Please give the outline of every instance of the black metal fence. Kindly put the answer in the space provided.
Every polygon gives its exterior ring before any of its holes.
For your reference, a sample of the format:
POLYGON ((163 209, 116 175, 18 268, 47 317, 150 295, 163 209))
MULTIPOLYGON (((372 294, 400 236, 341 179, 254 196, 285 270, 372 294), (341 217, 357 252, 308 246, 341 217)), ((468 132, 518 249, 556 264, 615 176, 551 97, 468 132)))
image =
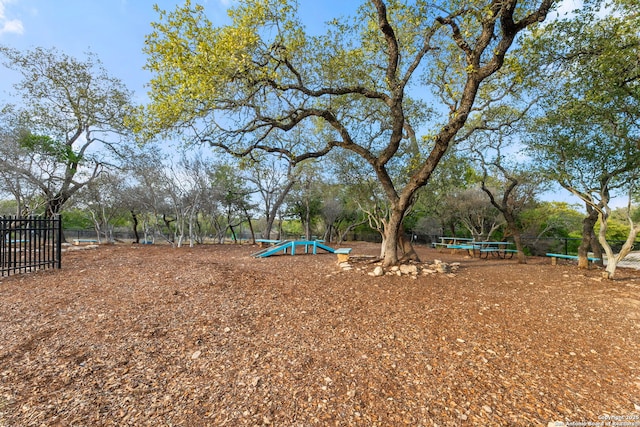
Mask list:
POLYGON ((8 276, 14 274, 24 273, 46 268, 61 268, 62 219, 59 215, 53 218, 29 217, 6 217, 0 217, 0 276, 8 276))

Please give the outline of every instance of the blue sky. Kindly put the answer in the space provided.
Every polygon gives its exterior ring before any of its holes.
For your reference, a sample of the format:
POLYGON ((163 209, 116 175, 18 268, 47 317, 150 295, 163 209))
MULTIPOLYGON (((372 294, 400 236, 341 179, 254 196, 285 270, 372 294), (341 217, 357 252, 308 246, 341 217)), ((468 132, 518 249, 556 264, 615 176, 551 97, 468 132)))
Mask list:
MULTIPOLYGON (((146 92, 144 85, 151 76, 141 68, 145 65, 145 56, 142 51, 145 37, 151 30, 150 23, 159 19, 152 7, 157 3, 161 9, 172 10, 184 1, 170 0, 0 0, 0 45, 25 50, 37 47, 55 47, 66 54, 82 59, 87 51, 95 53, 112 75, 121 79, 136 95, 137 101, 142 101, 146 92)), ((301 14, 312 23, 320 23, 340 14, 346 4, 355 5, 359 3, 351 0, 344 1, 328 0, 301 0, 301 14)), ((201 0, 197 2, 203 4, 210 20, 216 24, 227 23, 226 10, 234 0, 201 0)), ((12 83, 17 82, 18 74, 0 67, 0 100, 6 97, 12 83)))
MULTIPOLYGON (((151 76, 141 68, 145 65, 145 56, 142 51, 145 37, 151 30, 150 23, 159 19, 152 7, 157 3, 161 9, 172 10, 183 0, 0 0, 0 45, 23 50, 39 47, 55 47, 66 54, 82 59, 87 51, 95 53, 110 73, 123 81, 129 89, 135 92, 137 101, 144 101, 146 92, 144 85, 151 76)), ((318 26, 332 18, 348 14, 362 2, 353 0, 300 0, 300 13, 303 21, 309 26, 318 26)), ((204 5, 210 20, 215 24, 224 24, 227 20, 226 9, 237 0, 193 0, 204 5)), ((5 97, 19 75, 0 66, 0 101, 5 97)), ((566 10, 579 6, 580 0, 564 0, 566 10)))

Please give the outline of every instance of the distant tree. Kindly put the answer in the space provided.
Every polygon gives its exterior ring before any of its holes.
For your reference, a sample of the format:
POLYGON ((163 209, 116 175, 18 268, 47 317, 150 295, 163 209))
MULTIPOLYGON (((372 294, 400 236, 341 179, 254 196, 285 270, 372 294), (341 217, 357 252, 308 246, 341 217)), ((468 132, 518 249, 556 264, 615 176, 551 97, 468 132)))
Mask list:
POLYGON ((146 145, 144 150, 139 150, 134 147, 127 147, 125 157, 127 160, 123 169, 122 177, 126 185, 120 195, 122 207, 130 213, 132 231, 134 235, 134 243, 140 243, 140 231, 144 232, 144 242, 153 241, 153 236, 148 235, 152 232, 149 224, 153 203, 154 186, 156 171, 162 163, 160 156, 152 150, 151 145, 146 145))
POLYGON ((523 225, 523 233, 533 237, 537 240, 544 237, 567 237, 571 231, 580 230, 580 225, 582 221, 582 215, 577 211, 578 205, 572 205, 566 202, 540 202, 531 208, 526 210, 522 213, 521 218, 523 225))
POLYGON ((324 234, 323 239, 328 242, 332 241, 335 232, 334 225, 343 214, 345 207, 340 197, 340 187, 338 186, 326 184, 322 186, 322 197, 320 210, 319 214, 324 224, 324 234))
POLYGON ((415 204, 408 216, 414 216, 418 222, 423 217, 433 218, 438 221, 440 227, 429 227, 433 230, 440 229, 443 234, 455 236, 460 224, 457 219, 457 212, 451 210, 449 197, 476 185, 478 181, 477 172, 473 167, 468 156, 456 148, 450 151, 443 158, 439 166, 428 183, 420 190, 415 204))
POLYGON ((456 221, 458 221, 471 237, 478 241, 486 240, 490 240, 494 234, 504 226, 505 222, 500 213, 491 203, 481 188, 477 187, 473 187, 468 189, 450 194, 447 199, 446 204, 450 210, 455 216, 456 221))
POLYGON ((156 237, 160 237, 173 244, 175 240, 175 235, 171 224, 175 221, 172 217, 173 209, 167 195, 170 191, 166 188, 172 184, 167 172, 166 156, 157 148, 147 144, 142 151, 132 147, 127 147, 125 154, 126 161, 122 176, 127 185, 122 194, 122 203, 131 215, 135 237, 135 242, 139 243, 138 225, 142 228, 145 242, 154 241, 156 237))
MULTIPOLYGON (((212 203, 211 172, 214 166, 213 161, 209 159, 202 153, 182 153, 179 161, 176 165, 173 175, 173 179, 180 182, 181 194, 179 199, 182 211, 180 217, 180 221, 184 230, 188 237, 190 246, 193 247, 195 243, 203 243, 205 237, 206 231, 200 222, 204 219, 204 214, 212 203)), ((214 207, 217 201, 213 201, 214 207)))
POLYGON ((252 161, 243 168, 243 174, 247 181, 251 182, 256 189, 262 203, 262 210, 265 217, 265 227, 263 231, 263 237, 268 239, 271 234, 274 223, 285 202, 287 196, 298 180, 299 170, 294 169, 291 163, 286 161, 278 161, 273 158, 263 158, 259 161, 252 161))
POLYGON ((115 242, 114 235, 115 221, 122 218, 123 209, 122 200, 122 194, 126 187, 126 183, 122 178, 122 174, 103 173, 96 179, 91 181, 75 194, 71 200, 76 207, 83 209, 86 215, 90 217, 92 223, 95 230, 98 241, 115 242))
POLYGON ((109 75, 94 55, 90 54, 82 61, 56 51, 39 48, 24 52, 0 46, 0 55, 6 59, 5 65, 20 72, 23 79, 15 86, 23 103, 14 106, 8 105, 3 110, 4 125, 11 130, 12 140, 0 146, 0 169, 10 171, 15 182, 37 190, 45 203, 45 213, 49 216, 59 214, 64 205, 77 191, 96 178, 108 161, 107 154, 113 152, 123 137, 128 134, 125 125, 125 115, 130 112, 130 94, 121 81, 109 75))
POLYGON ((299 173, 296 183, 291 190, 287 198, 287 215, 299 219, 302 225, 305 239, 312 240, 312 226, 314 222, 321 214, 322 202, 322 190, 321 179, 318 175, 315 163, 308 163, 304 165, 301 165, 302 169, 299 173))
MULTIPOLYGON (((12 197, 15 201, 15 205, 12 214, 17 216, 24 215, 43 214, 46 200, 42 197, 38 187, 12 167, 0 167, 0 191, 5 194, 12 197)), ((16 129, 11 129, 9 120, 3 120, 0 126, 0 151, 4 159, 3 166, 10 165, 33 165, 33 159, 22 149, 18 143, 20 137, 16 129)), ((3 114, 3 119, 7 115, 3 114)))
POLYGON ((359 208, 358 203, 363 186, 359 185, 350 185, 331 183, 324 183, 321 187, 321 205, 319 214, 325 226, 324 235, 323 239, 330 242, 335 239, 339 244, 346 239, 348 234, 353 231, 356 227, 366 223, 366 219, 363 213, 359 208))
POLYGON ((219 238, 224 239, 227 231, 231 231, 231 237, 234 242, 238 242, 238 237, 235 229, 245 222, 249 226, 253 241, 255 242, 255 237, 252 222, 251 212, 256 208, 251 199, 253 190, 249 188, 239 170, 234 165, 222 163, 217 163, 210 169, 209 173, 211 197, 219 203, 222 213, 217 221, 219 238))
POLYGON ((534 206, 537 197, 544 191, 547 181, 531 166, 531 162, 528 158, 518 155, 518 147, 513 138, 517 135, 514 129, 511 126, 489 132, 476 132, 472 137, 475 141, 471 143, 471 155, 481 171, 479 178, 481 188, 489 198, 490 202, 502 215, 505 221, 505 234, 513 237, 516 246, 518 263, 527 263, 522 238, 522 228, 521 215, 528 208, 534 206), (516 160, 519 156, 523 160, 516 160))

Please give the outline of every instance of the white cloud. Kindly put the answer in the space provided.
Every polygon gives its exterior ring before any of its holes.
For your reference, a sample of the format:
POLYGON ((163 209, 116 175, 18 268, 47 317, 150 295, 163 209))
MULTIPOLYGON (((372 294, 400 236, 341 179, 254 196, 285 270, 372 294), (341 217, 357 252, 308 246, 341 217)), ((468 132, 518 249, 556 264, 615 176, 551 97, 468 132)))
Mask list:
POLYGON ((11 19, 6 16, 5 6, 13 0, 0 0, 0 35, 7 33, 19 34, 23 34, 24 28, 21 20, 17 19, 11 19))
POLYGON ((0 34, 7 33, 23 34, 23 30, 24 30, 22 22, 19 20, 12 20, 8 21, 3 21, 5 22, 0 21, 2 24, 2 28, 0 28, 0 34))

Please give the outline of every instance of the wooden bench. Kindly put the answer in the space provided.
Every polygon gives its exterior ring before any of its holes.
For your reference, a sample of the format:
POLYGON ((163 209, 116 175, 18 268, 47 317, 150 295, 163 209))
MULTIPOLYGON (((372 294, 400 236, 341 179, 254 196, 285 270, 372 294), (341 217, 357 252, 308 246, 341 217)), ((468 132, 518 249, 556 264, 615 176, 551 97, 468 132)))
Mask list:
POLYGON ((77 246, 77 245, 86 244, 97 244, 98 242, 97 240, 93 239, 73 239, 73 244, 77 246))
POLYGON ((338 263, 347 262, 348 262, 352 248, 338 248, 340 249, 335 249, 334 253, 337 255, 338 263))
MULTIPOLYGON (((556 253, 546 253, 546 257, 551 257, 551 261, 552 265, 557 265, 557 260, 558 258, 563 259, 578 260, 578 256, 576 255, 554 254, 556 253)), ((600 261, 600 258, 590 257, 587 258, 589 262, 596 262, 600 261)))

